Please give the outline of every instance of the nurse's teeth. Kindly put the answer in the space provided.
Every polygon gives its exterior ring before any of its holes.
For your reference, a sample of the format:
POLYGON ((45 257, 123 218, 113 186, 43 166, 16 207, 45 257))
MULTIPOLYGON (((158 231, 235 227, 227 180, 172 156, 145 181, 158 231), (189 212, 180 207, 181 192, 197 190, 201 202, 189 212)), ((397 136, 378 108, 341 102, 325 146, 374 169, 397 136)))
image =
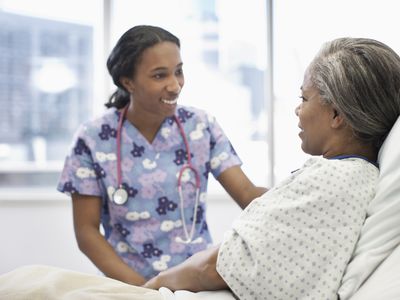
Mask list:
POLYGON ((171 104, 176 104, 177 102, 177 98, 172 100, 165 99, 161 99, 162 102, 168 104, 173 105, 171 104))

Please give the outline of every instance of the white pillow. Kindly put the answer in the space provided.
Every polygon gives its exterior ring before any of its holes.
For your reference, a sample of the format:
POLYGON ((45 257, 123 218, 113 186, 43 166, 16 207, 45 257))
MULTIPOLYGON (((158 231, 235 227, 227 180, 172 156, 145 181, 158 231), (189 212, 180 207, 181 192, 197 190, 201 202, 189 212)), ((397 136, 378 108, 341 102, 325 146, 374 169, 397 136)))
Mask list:
POLYGON ((400 244, 400 152, 398 144, 400 140, 400 116, 393 127, 381 148, 378 155, 378 162, 380 166, 380 172, 376 195, 369 205, 367 213, 367 218, 363 226, 360 237, 352 257, 345 271, 341 286, 338 291, 341 300, 347 300, 356 292, 363 283, 374 271, 384 259, 390 255, 396 246, 400 244))
POLYGON ((359 290, 351 298, 351 300, 375 300, 379 299, 388 300, 400 300, 400 246, 398 246, 379 266, 368 279, 367 281, 363 283, 359 290))

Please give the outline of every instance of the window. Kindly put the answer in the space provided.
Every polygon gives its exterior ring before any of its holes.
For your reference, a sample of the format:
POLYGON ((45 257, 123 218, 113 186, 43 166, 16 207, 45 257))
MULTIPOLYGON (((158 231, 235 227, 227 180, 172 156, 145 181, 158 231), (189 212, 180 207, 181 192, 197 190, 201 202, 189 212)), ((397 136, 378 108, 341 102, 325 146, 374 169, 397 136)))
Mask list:
MULTIPOLYGON (((31 194, 31 187, 54 191, 67 149, 79 124, 103 110, 105 102, 113 90, 105 65, 106 57, 119 36, 130 27, 140 24, 158 25, 171 31, 181 39, 186 81, 181 104, 197 106, 216 116, 244 163, 243 168, 252 180, 263 186, 268 180, 267 150, 266 138, 267 132, 264 93, 264 76, 266 69, 266 21, 264 0, 255 0, 240 2, 209 0, 205 1, 195 0, 188 1, 178 0, 165 1, 159 0, 140 1, 124 0, 115 1, 105 0, 105 12, 98 1, 51 1, 5 0, 0 3, 0 103, 3 108, 0 113, 0 193, 5 194, 25 190, 31 194), (103 41, 110 43, 109 47, 104 47, 103 41)), ((211 180, 210 192, 216 192, 221 188, 211 180)))
MULTIPOLYGON (((198 107, 204 109, 215 117, 226 133, 244 163, 243 168, 252 181, 260 185, 266 185, 268 181, 267 128, 265 97, 264 98, 266 63, 266 12, 264 0, 239 1, 195 0, 150 0, 146 1, 134 0, 120 0, 114 2, 112 9, 111 42, 113 46, 119 37, 128 29, 136 25, 145 24, 160 26, 172 32, 181 40, 181 53, 184 64, 185 86, 180 97, 180 104, 198 107)), ((210 186, 210 193, 219 192, 222 188, 211 179, 210 186)))
POLYGON ((374 38, 387 44, 400 54, 400 41, 397 34, 397 30, 400 26, 398 15, 400 4, 395 0, 385 0, 381 1, 369 0, 358 0, 348 1, 344 0, 332 1, 325 1, 311 0, 305 1, 286 0, 282 1, 274 1, 275 6, 274 13, 274 81, 275 103, 274 119, 275 137, 274 144, 276 156, 274 164, 276 182, 288 176, 292 170, 298 169, 307 157, 300 148, 300 140, 297 135, 299 131, 297 126, 298 120, 294 113, 295 108, 299 103, 300 87, 303 80, 303 73, 310 62, 319 49, 323 42, 344 36, 374 38))
POLYGON ((45 186, 54 189, 61 166, 73 135, 78 125, 92 114, 94 90, 94 62, 95 56, 93 51, 102 10, 96 11, 97 1, 35 1, 12 0, 0 2, 0 104, 2 108, 0 112, 0 188, 20 188, 45 186), (63 16, 74 16, 67 19, 63 16), (88 10, 94 14, 87 14, 88 10))
MULTIPOLYGON (((120 0, 116 1, 42 0, 2 0, 0 7, 0 195, 9 188, 38 187, 54 189, 67 150, 78 124, 104 109, 103 104, 114 89, 105 67, 106 57, 119 36, 130 27, 140 24, 159 25, 171 31, 181 39, 186 81, 180 103, 205 109, 216 117, 244 162, 243 168, 252 180, 261 186, 271 181, 268 142, 272 132, 267 117, 270 113, 265 97, 267 68, 267 19, 266 0, 233 1, 225 0, 120 0), (103 3, 107 4, 105 14, 108 18, 103 17, 103 3), (104 48, 104 40, 110 44, 104 48)), ((278 182, 300 166, 307 156, 301 151, 296 118, 294 110, 298 102, 299 88, 302 82, 304 70, 323 42, 341 36, 356 36, 371 37, 384 42, 400 53, 400 44, 395 31, 400 25, 396 14, 399 7, 398 0, 388 0, 321 1, 315 0, 303 1, 283 0, 274 2, 273 25, 274 140, 274 181, 278 182)), ((211 181, 210 192, 218 191, 219 186, 211 181)))

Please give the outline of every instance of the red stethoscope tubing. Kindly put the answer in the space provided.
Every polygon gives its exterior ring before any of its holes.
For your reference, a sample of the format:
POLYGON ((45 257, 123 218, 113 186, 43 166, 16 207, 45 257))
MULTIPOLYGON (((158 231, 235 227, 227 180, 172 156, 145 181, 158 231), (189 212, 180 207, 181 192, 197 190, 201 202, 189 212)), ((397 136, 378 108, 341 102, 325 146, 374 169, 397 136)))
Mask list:
POLYGON ((191 153, 189 145, 182 125, 178 118, 174 115, 174 119, 177 124, 178 127, 181 135, 184 142, 187 154, 187 164, 184 165, 181 169, 179 173, 178 180, 178 188, 182 187, 181 186, 181 179, 182 175, 185 170, 185 169, 189 169, 193 171, 193 174, 195 174, 196 188, 200 189, 200 178, 198 173, 191 163, 191 153))
POLYGON ((121 111, 117 129, 117 137, 116 135, 117 143, 117 184, 119 188, 122 188, 122 179, 121 160, 121 137, 122 125, 124 121, 125 117, 128 107, 128 105, 121 111))

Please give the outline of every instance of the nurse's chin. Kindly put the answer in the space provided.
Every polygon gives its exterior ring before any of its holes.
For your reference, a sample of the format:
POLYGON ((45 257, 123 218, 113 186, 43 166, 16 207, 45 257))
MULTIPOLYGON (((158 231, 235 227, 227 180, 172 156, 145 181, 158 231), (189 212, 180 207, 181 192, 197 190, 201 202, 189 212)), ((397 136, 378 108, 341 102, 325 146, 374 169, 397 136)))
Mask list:
POLYGON ((165 117, 170 117, 174 116, 176 112, 177 104, 165 104, 163 103, 161 104, 162 108, 161 110, 165 117))

